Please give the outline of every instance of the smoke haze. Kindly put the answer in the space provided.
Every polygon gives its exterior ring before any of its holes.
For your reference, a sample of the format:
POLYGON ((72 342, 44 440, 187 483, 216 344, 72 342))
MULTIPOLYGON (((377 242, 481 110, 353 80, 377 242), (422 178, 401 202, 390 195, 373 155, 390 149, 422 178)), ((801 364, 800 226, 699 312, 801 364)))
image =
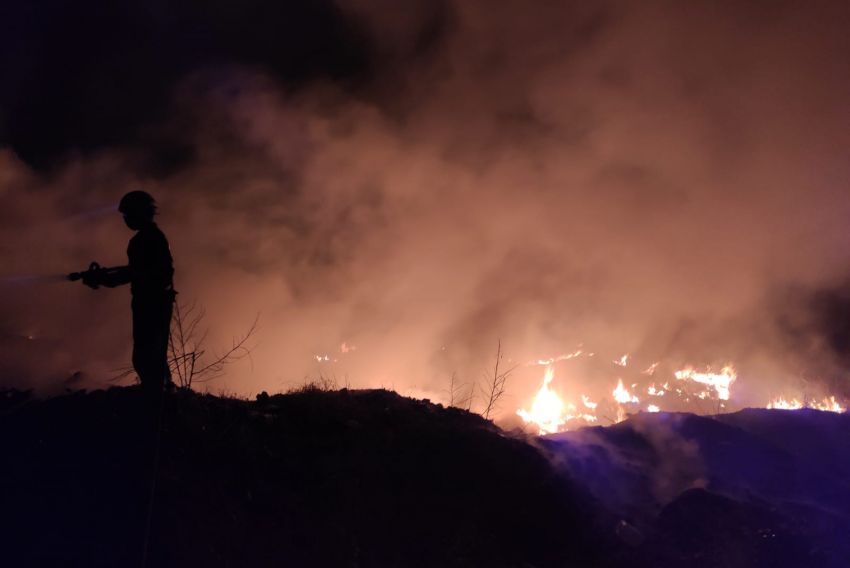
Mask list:
MULTIPOLYGON (((94 259, 105 265, 123 264, 129 232, 109 208, 128 190, 144 187, 160 202, 160 225, 171 240, 179 299, 205 305, 212 347, 225 347, 261 314, 253 355, 208 387, 245 394, 286 389, 322 373, 354 387, 382 387, 445 401, 450 375, 476 381, 492 365, 498 339, 514 364, 555 356, 582 346, 605 355, 706 364, 738 363, 745 402, 758 403, 773 389, 816 367, 819 376, 838 382, 840 360, 821 321, 811 315, 810 296, 841 288, 849 272, 850 47, 847 5, 838 2, 594 3, 487 1, 399 4, 383 0, 339 1, 333 13, 364 46, 367 62, 349 75, 325 72, 283 77, 274 65, 229 54, 175 71, 164 105, 134 132, 132 142, 66 148, 49 168, 26 156, 10 135, 0 153, 3 276, 57 274, 83 269, 94 259), (162 143, 180 151, 162 167, 162 143)), ((0 316, 3 383, 52 389, 80 371, 90 386, 101 385, 130 359, 128 290, 92 291, 69 283, 3 283, 0 316)), ((504 413, 524 404, 540 384, 540 369, 520 366, 509 383, 504 413)), ((570 376, 572 385, 593 380, 570 376)))

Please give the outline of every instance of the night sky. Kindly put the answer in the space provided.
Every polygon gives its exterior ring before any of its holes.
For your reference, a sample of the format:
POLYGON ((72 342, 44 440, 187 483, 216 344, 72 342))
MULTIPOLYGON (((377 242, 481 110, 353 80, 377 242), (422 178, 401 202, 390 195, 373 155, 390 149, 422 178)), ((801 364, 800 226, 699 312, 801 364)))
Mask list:
MULTIPOLYGON (((253 354, 209 388, 247 394, 284 390, 324 372, 356 386, 382 386, 439 400, 453 371, 474 379, 490 364, 498 339, 515 362, 555 356, 581 344, 600 353, 703 365, 735 360, 753 400, 812 371, 835 392, 850 390, 842 379, 850 329, 837 314, 850 314, 846 283, 850 274, 850 4, 836 1, 676 2, 535 2, 479 0, 393 2, 389 0, 76 2, 6 2, 0 9, 0 278, 0 384, 49 390, 103 386, 130 359, 129 292, 22 278, 69 273, 95 260, 105 265, 123 264, 129 232, 112 208, 126 191, 143 187, 160 202, 159 224, 171 241, 180 300, 206 306, 211 348, 225 346, 261 314, 253 354)), ((539 368, 516 374, 505 411, 527 400, 539 384, 539 368)))

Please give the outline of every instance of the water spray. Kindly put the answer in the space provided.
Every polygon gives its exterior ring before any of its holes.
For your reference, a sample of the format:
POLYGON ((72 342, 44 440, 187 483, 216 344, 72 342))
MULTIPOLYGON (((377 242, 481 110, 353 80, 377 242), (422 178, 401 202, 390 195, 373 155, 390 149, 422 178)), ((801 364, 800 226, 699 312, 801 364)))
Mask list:
POLYGON ((70 275, 60 274, 56 274, 52 275, 23 275, 0 277, 0 283, 11 286, 28 284, 49 283, 67 281, 70 275))
POLYGON ((116 204, 109 204, 72 214, 65 217, 65 221, 87 221, 108 215, 119 212, 116 204))
POLYGON ((0 284, 10 286, 39 284, 82 280, 84 284, 95 289, 104 282, 115 276, 122 268, 120 267, 102 267, 96 262, 91 262, 87 270, 65 274, 60 274, 42 275, 38 274, 28 275, 20 275, 0 277, 0 284))

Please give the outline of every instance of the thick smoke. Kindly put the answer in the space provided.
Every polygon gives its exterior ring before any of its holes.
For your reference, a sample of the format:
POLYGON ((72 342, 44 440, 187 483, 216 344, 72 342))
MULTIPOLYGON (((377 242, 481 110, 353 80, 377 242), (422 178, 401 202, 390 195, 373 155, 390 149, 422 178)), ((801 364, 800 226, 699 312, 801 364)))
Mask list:
MULTIPOLYGON (((498 339, 516 364, 569 351, 581 343, 594 351, 696 363, 738 362, 745 401, 754 404, 807 367, 789 346, 789 320, 796 335, 811 332, 808 303, 777 301, 793 288, 803 296, 838 285, 847 274, 850 235, 847 231, 850 130, 847 8, 837 3, 540 3, 473 1, 413 5, 357 0, 338 7, 372 39, 374 75, 357 86, 317 80, 296 89, 282 87, 267 69, 235 63, 208 65, 175 81, 170 116, 156 128, 180 134, 194 158, 164 177, 148 172, 135 152, 112 148, 74 159, 48 177, 34 172, 8 148, 1 153, 3 271, 10 275, 68 272, 96 259, 105 264, 121 263, 128 234, 117 215, 89 214, 113 203, 127 190, 143 186, 157 197, 176 261, 180 298, 207 306, 210 347, 225 345, 262 314, 252 358, 209 387, 241 393, 283 390, 323 373, 351 386, 381 386, 443 400, 452 373, 473 382, 492 364, 498 339)), ((54 387, 79 370, 91 386, 102 382, 129 358, 128 291, 94 292, 64 283, 3 283, 3 382, 54 387)), ((509 384, 504 412, 526 402, 539 383, 539 370, 520 367, 509 384)), ((835 373, 828 344, 799 350, 835 373)))

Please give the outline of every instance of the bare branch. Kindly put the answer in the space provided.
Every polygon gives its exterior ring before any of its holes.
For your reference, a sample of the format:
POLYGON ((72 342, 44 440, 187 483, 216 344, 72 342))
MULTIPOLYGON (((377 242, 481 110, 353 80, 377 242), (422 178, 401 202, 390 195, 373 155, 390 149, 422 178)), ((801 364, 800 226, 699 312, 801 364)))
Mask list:
POLYGON ((469 391, 464 401, 467 411, 471 412, 475 397, 476 388, 477 386, 475 380, 469 384, 469 391))
POLYGON ((175 304, 171 330, 169 338, 169 368, 176 377, 178 385, 185 388, 191 388, 192 384, 198 382, 207 382, 222 375, 225 367, 231 363, 250 356, 251 349, 247 344, 257 331, 259 318, 258 314, 245 334, 233 339, 231 347, 221 355, 216 356, 210 361, 205 358, 206 351, 204 346, 210 330, 199 331, 207 311, 194 302, 187 305, 175 304))
POLYGON ((492 378, 487 380, 487 401, 483 415, 485 419, 490 419, 491 414, 495 411, 501 398, 505 391, 506 380, 516 368, 516 366, 506 370, 500 370, 503 354, 501 348, 501 341, 499 340, 497 346, 497 350, 495 363, 492 378))
POLYGON ((461 402, 458 395, 462 386, 458 380, 456 371, 453 371, 450 376, 448 393, 449 397, 448 407, 454 407, 458 404, 461 404, 461 402))

